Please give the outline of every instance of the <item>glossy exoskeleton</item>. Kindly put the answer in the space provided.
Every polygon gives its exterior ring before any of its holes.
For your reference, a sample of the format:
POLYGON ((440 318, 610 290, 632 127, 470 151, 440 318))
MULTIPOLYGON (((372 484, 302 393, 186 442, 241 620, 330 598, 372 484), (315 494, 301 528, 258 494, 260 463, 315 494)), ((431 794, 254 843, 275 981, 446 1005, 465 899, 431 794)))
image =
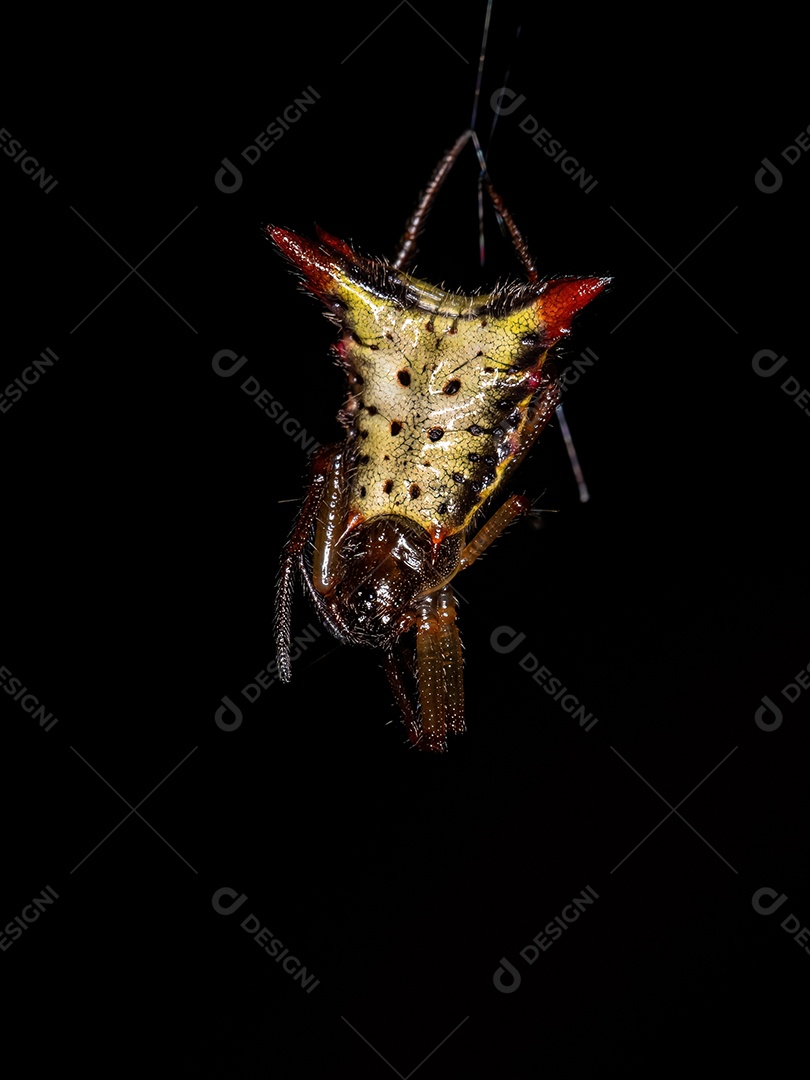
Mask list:
POLYGON ((411 743, 422 750, 445 750, 447 734, 464 731, 462 653, 451 581, 469 566, 516 517, 530 510, 529 499, 514 493, 477 529, 484 508, 527 453, 559 403, 559 381, 548 356, 552 347, 569 333, 573 316, 606 286, 608 277, 540 279, 524 240, 485 172, 489 197, 509 233, 527 279, 467 297, 429 284, 407 274, 424 221, 446 176, 473 132, 465 132, 438 164, 408 224, 394 261, 366 258, 345 243, 318 229, 318 241, 308 240, 284 228, 267 225, 266 232, 282 254, 299 270, 304 287, 322 301, 341 334, 334 351, 349 380, 349 398, 339 417, 347 433, 343 442, 318 449, 312 461, 309 489, 282 558, 275 615, 278 672, 284 681, 290 680, 290 627, 295 578, 299 575, 324 624, 341 642, 378 648, 411 743))

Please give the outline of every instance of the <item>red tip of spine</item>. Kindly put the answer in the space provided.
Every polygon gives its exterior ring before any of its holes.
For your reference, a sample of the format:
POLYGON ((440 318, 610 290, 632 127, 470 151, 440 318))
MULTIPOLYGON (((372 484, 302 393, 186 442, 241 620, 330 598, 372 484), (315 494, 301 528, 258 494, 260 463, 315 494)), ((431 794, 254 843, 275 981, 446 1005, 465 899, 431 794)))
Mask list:
POLYGON ((574 315, 583 308, 600 293, 613 280, 608 277, 586 279, 576 278, 562 278, 548 282, 538 302, 538 308, 544 323, 546 342, 549 346, 569 333, 574 315))
POLYGON ((325 299, 332 290, 332 282, 345 267, 346 258, 341 246, 348 248, 342 241, 334 241, 329 245, 332 250, 306 239, 283 227, 268 225, 264 230, 280 252, 300 270, 310 291, 320 298, 325 299))

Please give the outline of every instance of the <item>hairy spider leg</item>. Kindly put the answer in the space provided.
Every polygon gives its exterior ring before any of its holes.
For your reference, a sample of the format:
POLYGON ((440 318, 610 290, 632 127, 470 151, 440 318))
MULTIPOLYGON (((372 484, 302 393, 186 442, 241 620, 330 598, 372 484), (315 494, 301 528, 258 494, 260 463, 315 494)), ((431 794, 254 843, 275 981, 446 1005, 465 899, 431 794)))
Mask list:
POLYGON ((513 494, 484 524, 474 537, 462 550, 459 557, 459 570, 464 570, 472 564, 517 517, 527 514, 531 508, 531 501, 521 494, 513 494))
MULTIPOLYGON (((400 706, 411 743, 421 750, 446 751, 446 735, 465 732, 464 708, 463 658, 461 640, 456 623, 457 614, 454 593, 449 584, 416 601, 416 671, 419 706, 418 716, 414 713, 404 684, 401 667, 393 653, 387 655, 385 667, 393 693, 400 706)), ((525 496, 512 495, 486 523, 463 549, 459 558, 458 571, 465 569, 482 554, 515 518, 529 512, 531 504, 525 496)))
POLYGON ((278 674, 283 682, 289 682, 291 678, 291 621, 296 575, 302 565, 303 556, 313 528, 318 519, 323 502, 328 501, 330 488, 327 482, 333 473, 335 461, 345 455, 345 449, 341 443, 319 448, 312 461, 310 483, 302 506, 283 552, 277 588, 274 616, 274 636, 276 645, 278 674))
POLYGON ((418 239, 424 229, 427 217, 446 178, 467 143, 472 140, 475 146, 490 199, 496 212, 507 228, 514 248, 531 284, 539 280, 537 271, 525 240, 500 196, 490 180, 483 155, 474 129, 470 128, 461 135, 438 163, 408 222, 393 264, 396 269, 404 269, 410 265, 416 253, 418 239))
POLYGON ((449 585, 417 601, 416 641, 417 675, 420 709, 420 738, 416 743, 418 748, 434 751, 446 751, 446 737, 448 733, 464 732, 463 669, 461 642, 456 625, 456 611, 454 595, 449 585))

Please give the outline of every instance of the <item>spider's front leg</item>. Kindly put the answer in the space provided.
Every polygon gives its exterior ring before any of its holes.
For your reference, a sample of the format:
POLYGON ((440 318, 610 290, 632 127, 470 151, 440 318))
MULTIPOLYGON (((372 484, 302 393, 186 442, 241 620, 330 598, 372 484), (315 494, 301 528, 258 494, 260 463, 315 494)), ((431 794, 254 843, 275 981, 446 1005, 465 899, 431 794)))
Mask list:
POLYGON ((396 641, 384 652, 384 668, 410 742, 416 749, 441 752, 446 750, 446 735, 464 732, 463 667, 461 641, 456 625, 455 598, 448 585, 417 600, 415 607, 406 618, 407 630, 414 629, 416 638, 415 650, 396 641), (409 685, 415 683, 416 707, 409 685))
MULTIPOLYGON (((385 670, 402 715, 411 743, 421 750, 445 751, 447 735, 465 731, 462 646, 456 623, 456 606, 452 589, 447 582, 444 586, 417 599, 409 619, 416 635, 415 662, 415 678, 418 695, 418 712, 411 704, 407 689, 406 652, 397 644, 386 652, 385 670)), ((456 572, 466 569, 478 558, 515 518, 529 512, 531 504, 523 495, 512 495, 487 521, 476 534, 459 552, 456 572)))
MULTIPOLYGON (((300 571, 310 592, 316 595, 327 591, 326 585, 334 574, 336 540, 343 523, 339 516, 345 512, 345 485, 346 451, 343 443, 320 448, 313 458, 308 490, 291 535, 283 552, 277 588, 274 617, 274 635, 276 644, 278 673, 283 683, 291 680, 291 616, 296 574, 300 571), (313 560, 313 581, 309 582, 304 555, 314 528, 315 548, 313 560)), ((323 605, 319 605, 320 614, 334 631, 323 605)))
POLYGON ((446 586, 418 600, 416 608, 416 647, 417 681, 420 709, 420 730, 414 744, 421 749, 441 751, 446 750, 446 735, 465 731, 464 717, 463 662, 460 636, 456 624, 456 611, 454 594, 450 586, 446 586))

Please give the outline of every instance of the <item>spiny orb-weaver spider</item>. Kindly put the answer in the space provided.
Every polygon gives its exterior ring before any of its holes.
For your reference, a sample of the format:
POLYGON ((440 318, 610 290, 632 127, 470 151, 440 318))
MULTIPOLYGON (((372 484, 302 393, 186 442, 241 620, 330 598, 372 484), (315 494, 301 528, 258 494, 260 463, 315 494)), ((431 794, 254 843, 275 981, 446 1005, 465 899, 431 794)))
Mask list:
POLYGON ((333 353, 348 376, 349 399, 338 417, 347 431, 345 441, 320 448, 313 457, 308 491, 282 558, 275 609, 276 664, 282 681, 290 680, 291 613, 296 574, 300 576, 323 623, 339 641, 382 649, 385 670, 411 743, 422 750, 444 751, 447 733, 464 732, 462 655, 452 583, 516 517, 530 511, 529 499, 513 493, 476 532, 474 522, 528 452, 560 401, 560 385, 548 351, 570 332, 573 316, 606 287, 608 277, 562 277, 541 281, 520 231, 484 172, 489 198, 509 233, 527 278, 475 296, 449 292, 405 273, 415 254, 417 239, 444 179, 474 132, 465 131, 438 164, 409 221, 393 262, 366 257, 318 228, 318 241, 308 240, 282 227, 266 226, 266 234, 301 274, 303 286, 323 302, 341 334, 333 353))

